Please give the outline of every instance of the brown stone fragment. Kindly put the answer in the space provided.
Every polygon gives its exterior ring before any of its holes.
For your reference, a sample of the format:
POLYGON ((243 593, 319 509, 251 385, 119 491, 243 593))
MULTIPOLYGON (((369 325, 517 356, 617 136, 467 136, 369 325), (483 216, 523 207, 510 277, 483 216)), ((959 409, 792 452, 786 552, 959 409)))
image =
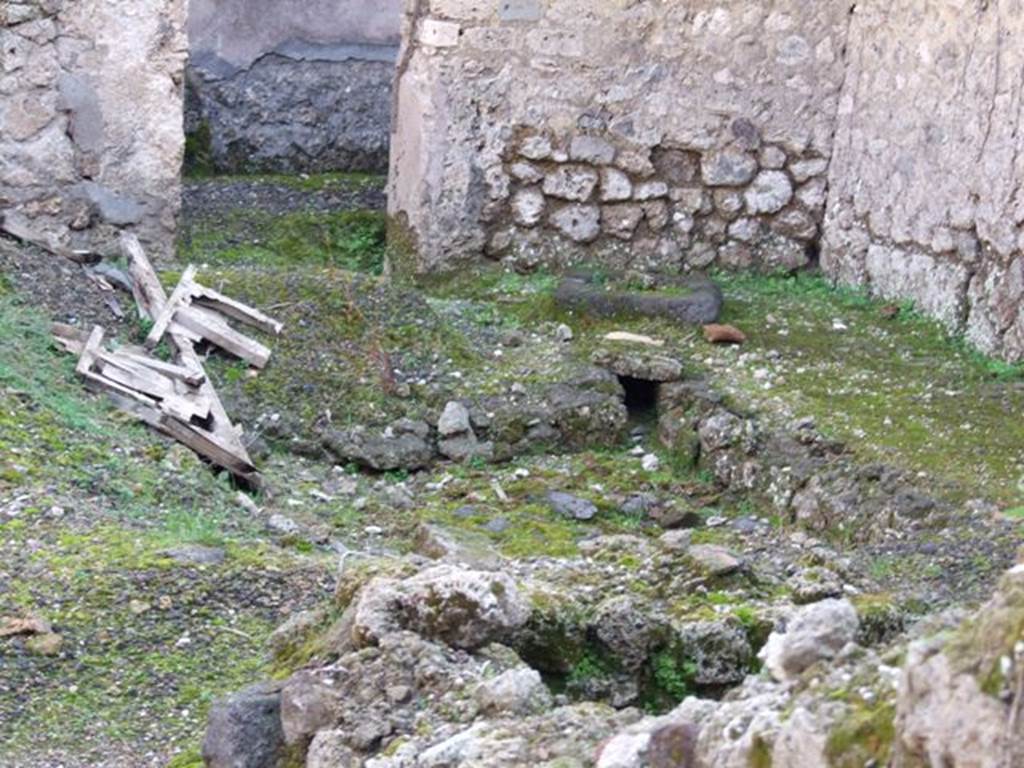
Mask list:
POLYGON ((0 638, 16 635, 28 634, 26 635, 45 634, 51 631, 50 624, 43 619, 32 615, 25 617, 14 617, 10 616, 0 617, 0 638))
POLYGON ((704 337, 708 342, 716 344, 741 344, 745 342, 747 337, 742 331, 732 325, 718 324, 709 324, 703 326, 704 337))

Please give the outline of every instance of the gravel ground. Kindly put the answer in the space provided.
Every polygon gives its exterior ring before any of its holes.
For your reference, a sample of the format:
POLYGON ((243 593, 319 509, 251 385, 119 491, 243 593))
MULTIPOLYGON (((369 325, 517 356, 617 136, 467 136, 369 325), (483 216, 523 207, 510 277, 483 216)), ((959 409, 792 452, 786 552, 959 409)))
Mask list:
POLYGON ((354 181, 339 179, 337 183, 325 182, 322 188, 312 189, 267 177, 256 177, 252 179, 239 178, 196 180, 186 180, 183 189, 182 221, 191 222, 224 214, 237 210, 256 211, 278 215, 300 211, 329 212, 343 210, 383 210, 386 204, 383 178, 367 177, 354 181))
POLYGON ((32 303, 53 320, 88 328, 96 324, 104 325, 112 333, 126 329, 135 322, 134 304, 128 294, 105 286, 90 277, 87 268, 33 247, 23 245, 0 235, 0 274, 17 290, 30 298, 32 303))

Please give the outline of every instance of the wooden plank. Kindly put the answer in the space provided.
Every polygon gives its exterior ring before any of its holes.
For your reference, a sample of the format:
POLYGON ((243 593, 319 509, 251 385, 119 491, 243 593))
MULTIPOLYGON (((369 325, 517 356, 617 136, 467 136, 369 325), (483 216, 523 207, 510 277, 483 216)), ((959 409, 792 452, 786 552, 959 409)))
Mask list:
POLYGON ((129 272, 133 281, 133 291, 141 316, 154 321, 162 310, 167 301, 167 297, 161 284, 138 239, 134 234, 125 232, 120 237, 120 245, 129 265, 129 272))
MULTIPOLYGON (((227 448, 243 462, 252 465, 248 452, 241 440, 239 432, 231 422, 212 384, 207 380, 200 388, 201 393, 210 397, 210 411, 212 418, 212 428, 208 430, 197 430, 219 444, 227 448)), ((178 348, 181 361, 187 367, 200 366, 201 362, 191 343, 178 339, 175 343, 178 348)), ((179 338, 172 334, 172 340, 179 338)))
POLYGON ((159 412, 159 408, 155 399, 91 371, 87 371, 83 376, 89 389, 96 392, 109 394, 113 393, 159 412))
POLYGON ((83 377, 90 373, 95 362, 96 356, 100 349, 104 335, 104 330, 101 326, 95 325, 92 330, 83 349, 76 367, 76 373, 83 377))
POLYGON ((116 386, 108 387, 109 382, 97 381, 98 387, 106 390, 107 395, 119 408, 136 417, 155 429, 185 445, 214 464, 248 479, 259 473, 247 458, 238 456, 231 445, 223 445, 217 436, 201 428, 178 419, 160 411, 142 398, 130 392, 120 391, 116 386))
POLYGON ((178 309, 174 316, 174 323, 201 336, 213 344, 258 368, 265 367, 270 358, 271 350, 257 341, 240 333, 211 313, 192 307, 178 309))
POLYGON ((256 469, 246 457, 239 456, 233 445, 225 445, 217 433, 212 433, 190 424, 184 423, 171 417, 165 416, 161 419, 161 426, 173 437, 216 465, 229 470, 236 474, 247 477, 256 473, 256 469))
POLYGON ((203 369, 195 370, 171 363, 143 354, 126 351, 122 348, 117 351, 118 356, 163 374, 168 377, 182 382, 191 387, 197 388, 207 379, 203 369))
POLYGON ((194 284, 193 294, 197 304, 214 309, 224 315, 273 335, 279 335, 283 329, 283 324, 255 309, 222 294, 214 290, 198 284, 194 284))
POLYGON ((55 322, 51 324, 51 334, 55 342, 62 347, 68 352, 75 355, 81 355, 89 336, 87 332, 77 327, 62 323, 55 322))
POLYGON ((192 391, 182 394, 175 389, 174 380, 144 366, 108 353, 102 353, 97 356, 102 376, 115 382, 159 400, 160 409, 186 421, 196 418, 204 420, 209 417, 210 407, 209 400, 200 393, 192 391))
POLYGON ((195 285, 194 280, 196 268, 190 265, 183 274, 179 282, 156 319, 145 341, 145 346, 151 349, 159 343, 179 308, 186 306, 190 302, 195 285))

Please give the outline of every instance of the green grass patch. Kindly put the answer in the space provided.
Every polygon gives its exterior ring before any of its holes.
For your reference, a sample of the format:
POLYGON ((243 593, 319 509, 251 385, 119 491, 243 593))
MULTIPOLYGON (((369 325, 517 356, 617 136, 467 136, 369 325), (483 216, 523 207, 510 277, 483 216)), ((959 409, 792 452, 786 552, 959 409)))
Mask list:
POLYGON ((181 241, 179 249, 182 260, 208 264, 318 265, 335 267, 377 275, 383 271, 385 252, 385 218, 383 213, 375 211, 295 212, 276 216, 258 211, 235 211, 219 219, 216 225, 208 222, 194 225, 188 237, 181 241))

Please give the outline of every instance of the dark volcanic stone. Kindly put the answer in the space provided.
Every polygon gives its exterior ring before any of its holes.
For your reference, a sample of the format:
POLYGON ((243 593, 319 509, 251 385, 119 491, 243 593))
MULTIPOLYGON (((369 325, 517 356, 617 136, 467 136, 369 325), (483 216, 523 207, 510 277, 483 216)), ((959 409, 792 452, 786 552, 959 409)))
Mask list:
POLYGON ((280 719, 280 687, 271 683, 262 683, 244 689, 226 698, 215 701, 210 710, 207 729, 202 748, 202 756, 207 768, 277 768, 283 758, 284 736, 280 719))
POLYGON ((556 292, 555 297, 558 304, 570 309, 599 316, 627 316, 660 317, 684 324, 696 324, 703 325, 716 322, 720 315, 723 303, 721 291, 714 283, 703 279, 692 279, 684 285, 690 292, 679 294, 665 295, 650 291, 608 291, 603 286, 594 284, 581 277, 574 276, 563 279, 556 292))
POLYGON ((585 521, 593 519, 597 513, 597 507, 590 501, 560 491, 552 491, 547 494, 547 500, 554 511, 559 514, 578 520, 585 521))

